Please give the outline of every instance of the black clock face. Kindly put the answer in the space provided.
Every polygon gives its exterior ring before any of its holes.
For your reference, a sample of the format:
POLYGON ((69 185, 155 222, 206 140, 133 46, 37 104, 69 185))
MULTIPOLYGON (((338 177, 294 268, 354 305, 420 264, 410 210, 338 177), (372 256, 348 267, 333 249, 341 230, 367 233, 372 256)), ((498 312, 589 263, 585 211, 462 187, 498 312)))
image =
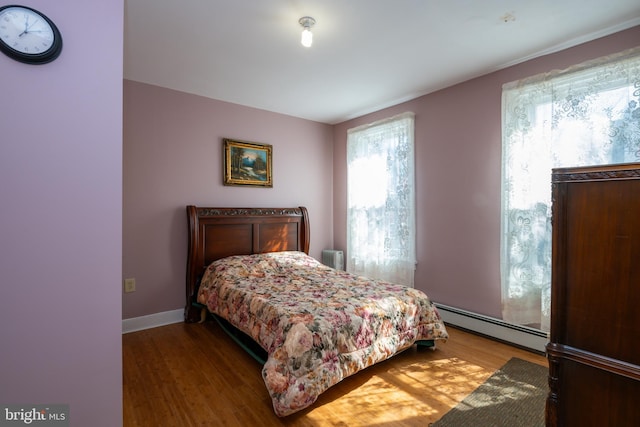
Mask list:
POLYGON ((62 38, 57 26, 47 17, 34 9, 24 6, 11 5, 0 7, 0 50, 8 56, 18 61, 31 64, 42 64, 50 62, 58 57, 62 49, 62 38))

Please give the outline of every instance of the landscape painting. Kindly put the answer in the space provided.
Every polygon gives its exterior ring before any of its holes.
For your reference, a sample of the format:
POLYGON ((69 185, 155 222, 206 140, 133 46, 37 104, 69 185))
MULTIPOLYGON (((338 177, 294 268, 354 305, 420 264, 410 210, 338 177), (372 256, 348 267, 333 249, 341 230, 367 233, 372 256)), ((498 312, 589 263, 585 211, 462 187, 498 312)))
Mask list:
POLYGON ((224 185, 244 185, 253 186, 272 187, 272 145, 227 139, 223 139, 224 145, 224 185))

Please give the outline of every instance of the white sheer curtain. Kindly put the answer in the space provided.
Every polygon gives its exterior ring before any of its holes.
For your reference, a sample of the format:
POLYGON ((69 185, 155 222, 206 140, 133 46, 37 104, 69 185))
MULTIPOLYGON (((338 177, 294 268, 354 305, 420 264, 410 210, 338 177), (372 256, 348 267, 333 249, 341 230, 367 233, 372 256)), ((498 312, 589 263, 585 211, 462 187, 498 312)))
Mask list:
POLYGON ((503 88, 502 109, 503 148, 501 265, 503 320, 549 331, 551 266, 551 168, 640 161, 640 47, 580 65, 562 71, 557 71, 506 84, 503 88))
POLYGON ((416 261, 415 244, 415 171, 414 148, 414 113, 405 113, 385 120, 348 130, 347 147, 348 189, 346 271, 413 287, 416 261))

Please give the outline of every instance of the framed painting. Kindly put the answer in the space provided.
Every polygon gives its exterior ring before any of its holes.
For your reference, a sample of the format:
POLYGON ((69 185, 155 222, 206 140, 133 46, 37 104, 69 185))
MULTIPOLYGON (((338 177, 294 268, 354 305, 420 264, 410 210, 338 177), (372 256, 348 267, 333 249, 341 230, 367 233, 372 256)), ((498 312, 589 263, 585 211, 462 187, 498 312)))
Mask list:
POLYGON ((272 145, 223 138, 224 154, 224 185, 241 186, 251 186, 272 187, 272 145))

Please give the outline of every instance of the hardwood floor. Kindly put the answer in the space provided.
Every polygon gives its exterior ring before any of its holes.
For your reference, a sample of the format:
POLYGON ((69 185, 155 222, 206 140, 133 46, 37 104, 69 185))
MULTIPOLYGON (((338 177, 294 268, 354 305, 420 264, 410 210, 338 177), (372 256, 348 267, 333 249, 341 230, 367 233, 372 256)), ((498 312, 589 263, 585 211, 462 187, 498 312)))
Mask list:
POLYGON ((261 366, 225 334, 216 323, 210 321, 203 324, 175 324, 123 335, 123 394, 124 426, 349 426, 426 426, 440 418, 513 356, 547 366, 546 357, 471 334, 448 326, 450 340, 438 343, 436 350, 411 348, 389 360, 369 368, 344 380, 324 393, 312 407, 285 418, 279 418, 273 412, 270 399, 261 376, 261 366))

